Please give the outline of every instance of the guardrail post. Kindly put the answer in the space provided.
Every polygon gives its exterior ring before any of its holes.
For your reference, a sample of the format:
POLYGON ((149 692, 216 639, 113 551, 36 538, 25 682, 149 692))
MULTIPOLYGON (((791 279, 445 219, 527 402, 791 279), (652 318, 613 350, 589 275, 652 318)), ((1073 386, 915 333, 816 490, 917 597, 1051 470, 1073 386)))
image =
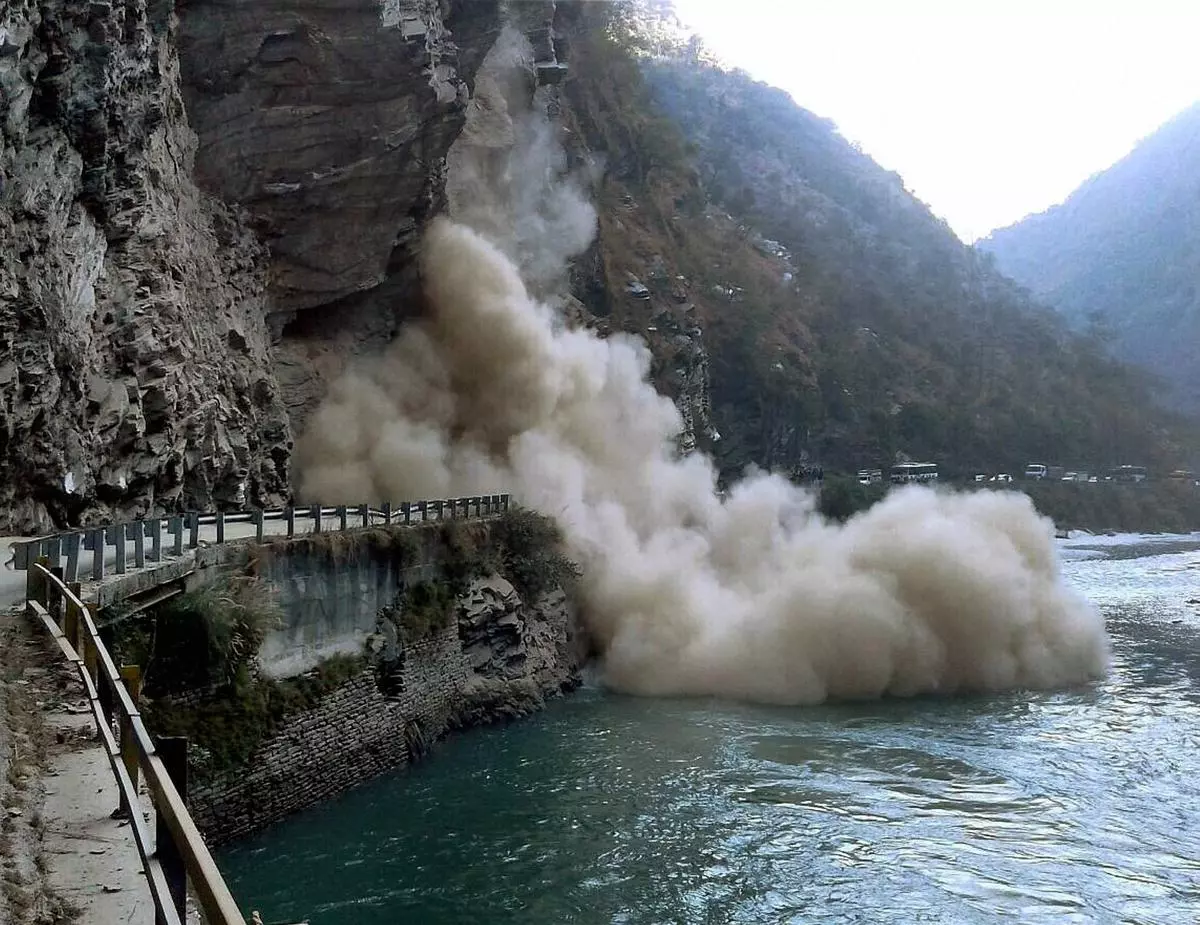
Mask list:
POLYGON ((29 566, 30 543, 16 543, 13 548, 14 550, 14 558, 13 563, 16 570, 27 570, 29 566))
POLYGON ((135 567, 140 568, 144 568, 146 559, 145 554, 145 530, 146 526, 144 521, 138 520, 132 524, 134 544, 134 559, 135 567))
POLYGON ((215 513, 216 539, 217 544, 222 544, 225 540, 225 514, 222 510, 215 513))
POLYGON ((44 573, 34 565, 48 566, 48 557, 40 555, 27 566, 26 591, 26 601, 37 601, 45 606, 47 602, 47 579, 44 573))
POLYGON ((285 518, 287 530, 287 537, 290 538, 294 537, 295 533, 295 510, 292 506, 288 506, 285 510, 285 518))
POLYGON ((115 692, 112 687, 112 680, 100 671, 97 648, 97 677, 96 684, 98 699, 102 713, 109 728, 111 730, 114 708, 115 692))
POLYGON ((314 505, 311 509, 311 516, 313 520, 313 528, 312 532, 320 534, 322 526, 321 522, 323 509, 320 505, 314 505))
POLYGON ((188 549, 194 549, 198 548, 199 540, 199 522, 200 516, 198 512, 190 512, 186 515, 187 519, 189 535, 188 540, 188 549))
POLYGON ((402 522, 406 525, 411 524, 412 504, 406 501, 401 503, 401 513, 403 518, 402 522))
MULTIPOLYGON (((71 598, 67 598, 64 610, 61 627, 65 636, 72 646, 78 653, 80 616, 78 608, 71 598)), ((81 587, 79 582, 73 582, 68 586, 75 598, 79 597, 81 587)))
POLYGON ((359 513, 361 517, 361 524, 363 528, 370 526, 370 512, 369 505, 365 504, 359 505, 359 513))
POLYGON ((55 567, 59 565, 61 554, 61 539, 58 535, 50 537, 44 541, 43 550, 49 561, 50 566, 55 567))
POLYGON ((255 509, 252 513, 252 521, 255 527, 256 532, 255 537, 257 543, 262 543, 264 539, 264 512, 260 509, 255 509))
MULTIPOLYGON (((155 854, 159 860, 180 921, 186 921, 187 872, 182 856, 174 841, 161 811, 156 814, 156 831, 155 854)), ((156 752, 161 759, 169 777, 185 804, 187 799, 187 739, 183 737, 165 737, 157 740, 155 744, 156 752)), ((156 915, 156 925, 165 925, 162 917, 156 915)))
POLYGON ((444 501, 440 500, 433 501, 435 516, 437 521, 442 521, 444 513, 444 501))
POLYGON ((501 494, 501 503, 502 511, 506 513, 509 509, 510 501, 510 496, 507 494, 501 494))
MULTIPOLYGON (((137 792, 139 773, 138 750, 130 718, 122 711, 119 722, 120 748, 122 760, 132 782, 134 792, 137 792)), ((119 668, 120 677, 135 707, 139 704, 141 683, 140 666, 130 665, 119 668)), ((128 817, 131 809, 122 789, 118 813, 120 817, 128 817)))
MULTIPOLYGON (((46 587, 46 608, 49 615, 56 623, 60 623, 62 618, 62 606, 64 597, 60 589, 61 586, 53 581, 48 580, 46 587)), ((50 573, 61 582, 64 578, 64 569, 59 566, 51 566, 50 573)))
POLYGON ((171 554, 174 556, 181 556, 183 551, 183 543, 184 519, 178 515, 168 517, 167 526, 167 532, 172 535, 171 554))
POLYGON ((385 526, 390 526, 392 522, 392 507, 390 502, 385 502, 382 506, 382 512, 385 526))
POLYGON ((121 575, 126 574, 126 525, 122 523, 113 525, 109 528, 111 535, 112 541, 115 547, 115 568, 116 574, 121 575))
POLYGON ((78 579, 79 561, 79 554, 81 542, 81 536, 78 532, 69 535, 65 538, 66 556, 66 565, 64 571, 64 580, 72 583, 78 579))
POLYGON ((339 530, 344 532, 347 528, 347 523, 348 515, 347 508, 345 505, 341 505, 336 508, 336 511, 339 523, 339 530))
POLYGON ((162 562, 162 518, 154 518, 147 523, 147 527, 151 541, 151 546, 149 558, 154 562, 162 562))
POLYGON ((90 532, 92 553, 91 576, 92 581, 99 581, 103 579, 105 574, 105 532, 102 528, 90 532))

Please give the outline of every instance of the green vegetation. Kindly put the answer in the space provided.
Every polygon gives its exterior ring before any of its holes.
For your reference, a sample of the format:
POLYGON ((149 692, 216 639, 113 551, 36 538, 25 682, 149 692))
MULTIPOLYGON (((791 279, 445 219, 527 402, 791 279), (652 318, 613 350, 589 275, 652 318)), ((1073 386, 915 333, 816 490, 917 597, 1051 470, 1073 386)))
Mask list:
POLYGON ((201 776, 246 764, 262 741, 271 735, 286 718, 316 705, 322 697, 358 675, 366 666, 365 658, 352 656, 333 656, 302 676, 279 681, 265 678, 242 675, 236 681, 220 686, 212 694, 197 701, 165 699, 153 700, 144 705, 142 711, 149 728, 156 736, 186 736, 189 741, 191 765, 201 776))
POLYGON ((1195 346, 1200 340, 1200 315, 1196 284, 1200 241, 1194 206, 1200 196, 1200 106, 1198 102, 1154 133, 1118 163, 1084 183, 1066 202, 994 233, 979 246, 994 255, 999 268, 1030 289, 1077 328, 1110 345, 1118 355, 1139 364, 1164 380, 1172 403, 1193 413, 1200 412, 1200 366, 1195 359, 1195 346))
POLYGON ((118 621, 111 631, 113 644, 124 662, 143 666, 143 690, 151 697, 238 683, 247 677, 258 650, 267 633, 279 624, 282 615, 268 585, 252 576, 234 576, 225 583, 207 586, 170 599, 147 618, 118 621))
POLYGON ((338 564, 361 559, 393 561, 403 567, 419 561, 428 531, 419 527, 404 529, 375 526, 370 528, 346 532, 336 531, 304 534, 287 541, 286 545, 278 543, 252 547, 247 572, 253 576, 259 575, 269 563, 276 550, 286 549, 289 558, 311 556, 338 564))
POLYGON ((884 170, 841 137, 832 123, 802 109, 784 93, 710 64, 698 43, 673 45, 648 3, 580 4, 563 8, 573 70, 564 85, 571 138, 592 151, 603 151, 608 169, 596 192, 600 211, 598 244, 575 269, 575 291, 605 326, 644 335, 656 357, 651 372, 659 389, 678 398, 692 353, 680 337, 699 327, 709 360, 713 422, 723 439, 699 445, 713 453, 727 478, 751 463, 787 471, 810 459, 843 471, 888 464, 901 453, 968 469, 1017 470, 1032 458, 1079 458, 1104 466, 1131 462, 1167 470, 1186 463, 1200 447, 1196 426, 1156 409, 1150 379, 1109 357, 1102 341, 1075 333, 995 270, 992 257, 964 245, 905 188, 901 177, 884 170), (629 275, 643 281, 653 294, 649 303, 623 297, 629 275))
POLYGON ((1200 491, 1191 485, 1160 481, 1128 485, 1045 482, 1022 483, 1019 489, 1030 495, 1038 509, 1063 529, 1083 529, 1093 532, 1162 532, 1179 533, 1200 530, 1200 491))
MULTIPOLYGON (((939 489, 949 491, 999 490, 1019 491, 1029 495, 1040 512, 1054 521, 1058 529, 1080 529, 1095 533, 1112 532, 1146 532, 1185 533, 1200 530, 1200 489, 1185 483, 1158 481, 1136 484, 1085 484, 1054 481, 1024 481, 1011 485, 942 484, 939 489)), ((886 484, 863 485, 849 475, 826 475, 821 492, 819 510, 824 517, 839 521, 865 510, 886 496, 890 486, 886 484)))
POLYGON ((488 523, 450 522, 439 527, 439 540, 444 546, 441 577, 435 581, 421 581, 408 585, 384 615, 394 624, 404 642, 413 642, 430 637, 454 622, 457 600, 467 591, 472 581, 496 573, 506 576, 526 601, 532 602, 553 587, 568 584, 579 574, 578 567, 563 554, 561 533, 551 519, 530 510, 514 507, 488 523))
POLYGON ((556 586, 568 587, 580 574, 579 567, 564 554, 562 534, 553 519, 524 508, 512 508, 492 524, 492 533, 499 555, 499 571, 507 577, 525 600, 531 603, 556 586))
POLYGON ((836 474, 825 477, 821 488, 819 508, 820 513, 827 518, 843 522, 853 515, 867 509, 886 495, 888 485, 882 484, 862 485, 856 478, 836 474))
POLYGON ((147 726, 156 736, 187 736, 195 770, 202 775, 246 763, 259 744, 289 716, 308 707, 361 671, 366 663, 362 657, 334 656, 301 677, 278 681, 258 676, 255 659, 266 634, 280 623, 280 609, 267 584, 254 576, 231 576, 224 583, 210 585, 169 600, 151 614, 129 619, 109 612, 111 644, 120 661, 143 666, 143 701, 141 707, 147 726))
POLYGON ((407 643, 416 642, 434 635, 451 624, 455 618, 455 604, 461 592, 458 587, 446 581, 423 581, 411 584, 398 596, 396 603, 385 611, 385 617, 395 625, 403 641, 407 643))

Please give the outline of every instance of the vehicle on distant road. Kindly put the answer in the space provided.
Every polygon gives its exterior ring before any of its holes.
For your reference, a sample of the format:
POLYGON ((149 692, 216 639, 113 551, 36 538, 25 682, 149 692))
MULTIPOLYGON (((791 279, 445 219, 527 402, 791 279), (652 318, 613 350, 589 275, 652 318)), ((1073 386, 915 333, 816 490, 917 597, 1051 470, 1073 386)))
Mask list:
POLYGON ((1029 479, 1044 479, 1047 475, 1047 465, 1039 463, 1031 463, 1026 466, 1024 473, 1024 478, 1029 479))
POLYGON ((931 481, 936 481, 939 477, 937 464, 933 463, 924 462, 920 463, 904 463, 893 466, 890 475, 891 482, 895 484, 902 484, 931 481))
POLYGON ((1145 466, 1123 465, 1113 470, 1112 473, 1114 480, 1121 482, 1129 482, 1138 483, 1146 481, 1148 476, 1145 466))

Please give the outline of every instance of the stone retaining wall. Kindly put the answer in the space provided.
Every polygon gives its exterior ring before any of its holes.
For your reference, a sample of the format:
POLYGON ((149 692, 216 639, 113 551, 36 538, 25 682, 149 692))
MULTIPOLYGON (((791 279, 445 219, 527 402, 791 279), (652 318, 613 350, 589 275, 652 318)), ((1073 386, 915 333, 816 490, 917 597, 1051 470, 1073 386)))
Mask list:
POLYGON ((192 816, 210 844, 248 835, 289 814, 322 801, 383 772, 406 765, 452 729, 522 715, 541 707, 545 699, 578 684, 579 646, 566 598, 560 591, 547 596, 535 606, 525 605, 507 580, 494 576, 474 583, 457 608, 457 620, 424 640, 407 644, 381 633, 370 640, 377 654, 372 666, 325 696, 313 707, 288 719, 255 753, 248 765, 196 781, 188 797, 192 816))

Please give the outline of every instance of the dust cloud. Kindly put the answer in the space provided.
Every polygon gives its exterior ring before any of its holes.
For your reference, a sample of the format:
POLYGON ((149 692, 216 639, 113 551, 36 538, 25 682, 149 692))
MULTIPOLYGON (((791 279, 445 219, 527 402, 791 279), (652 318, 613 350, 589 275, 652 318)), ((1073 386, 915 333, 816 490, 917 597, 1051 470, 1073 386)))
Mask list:
POLYGON ((1038 515, 1025 495, 985 491, 965 495, 906 487, 842 526, 821 519, 810 494, 774 474, 752 474, 721 497, 711 461, 702 454, 678 455, 681 414, 648 381, 650 354, 641 340, 620 334, 604 339, 565 325, 546 301, 534 296, 591 238, 596 220, 579 183, 563 182, 566 166, 544 120, 506 114, 502 88, 478 104, 500 129, 468 139, 452 156, 451 200, 464 205, 429 226, 420 263, 431 312, 403 329, 385 354, 349 373, 334 385, 297 447, 301 495, 327 503, 434 498, 503 491, 556 519, 584 572, 580 593, 585 620, 602 650, 605 683, 634 694, 706 694, 785 704, 812 704, 828 699, 1051 687, 1082 682, 1105 674, 1109 650, 1101 616, 1061 581, 1050 522, 1038 515), (511 130, 510 143, 488 144, 511 130))

